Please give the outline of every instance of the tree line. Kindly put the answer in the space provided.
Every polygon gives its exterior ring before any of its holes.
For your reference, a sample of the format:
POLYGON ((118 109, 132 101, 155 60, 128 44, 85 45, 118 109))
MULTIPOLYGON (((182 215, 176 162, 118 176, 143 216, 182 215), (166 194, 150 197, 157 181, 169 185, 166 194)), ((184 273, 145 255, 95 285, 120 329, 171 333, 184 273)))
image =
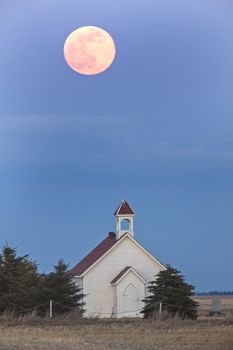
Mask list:
POLYGON ((49 300, 54 300, 54 314, 61 314, 75 309, 82 314, 84 310, 84 296, 71 277, 68 272, 68 266, 61 258, 54 267, 54 271, 47 274, 38 272, 38 265, 30 259, 28 255, 21 256, 17 255, 17 249, 5 245, 2 249, 0 256, 0 313, 7 311, 12 311, 16 313, 31 311, 36 308, 38 315, 46 315, 48 312, 48 306, 49 300))
POLYGON ((217 296, 217 295, 221 296, 225 295, 223 296, 231 296, 233 295, 233 291, 211 291, 207 292, 199 292, 195 294, 198 296, 217 296))

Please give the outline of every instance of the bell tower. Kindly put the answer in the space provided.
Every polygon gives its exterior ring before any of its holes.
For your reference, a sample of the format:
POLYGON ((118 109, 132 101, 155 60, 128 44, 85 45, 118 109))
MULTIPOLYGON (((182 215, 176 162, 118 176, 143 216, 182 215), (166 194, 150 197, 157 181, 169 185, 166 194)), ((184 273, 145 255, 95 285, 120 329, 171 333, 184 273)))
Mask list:
POLYGON ((115 212, 114 215, 116 218, 116 238, 119 239, 123 234, 127 233, 131 235, 133 238, 134 234, 133 225, 134 212, 132 208, 129 205, 126 200, 122 200, 115 212))

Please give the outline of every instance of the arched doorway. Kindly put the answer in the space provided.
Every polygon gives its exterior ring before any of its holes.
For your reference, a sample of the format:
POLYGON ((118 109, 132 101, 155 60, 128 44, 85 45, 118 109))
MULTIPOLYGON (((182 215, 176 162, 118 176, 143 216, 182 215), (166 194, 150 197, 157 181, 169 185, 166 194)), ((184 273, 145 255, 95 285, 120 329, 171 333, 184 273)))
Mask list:
POLYGON ((123 308, 122 313, 124 314, 122 315, 123 317, 125 313, 125 317, 135 316, 135 314, 139 309, 139 301, 138 292, 135 286, 131 283, 125 288, 125 289, 122 296, 123 308))

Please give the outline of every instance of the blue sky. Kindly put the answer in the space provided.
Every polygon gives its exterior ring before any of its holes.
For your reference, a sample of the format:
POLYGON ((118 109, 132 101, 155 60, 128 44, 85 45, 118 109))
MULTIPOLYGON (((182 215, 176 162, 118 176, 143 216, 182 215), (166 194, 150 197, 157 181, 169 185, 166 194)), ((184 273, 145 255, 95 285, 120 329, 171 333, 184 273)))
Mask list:
POLYGON ((157 257, 165 263, 171 263, 182 271, 198 290, 233 290, 232 280, 228 277, 233 274, 233 136, 233 6, 229 0, 139 0, 135 1, 77 0, 55 1, 1 0, 0 7, 0 197, 0 242, 18 247, 19 254, 29 253, 39 264, 42 271, 50 270, 60 256, 73 266, 110 231, 115 229, 113 212, 122 198, 128 200, 135 210, 135 237, 157 257), (71 71, 63 57, 63 44, 69 33, 82 25, 97 25, 108 31, 116 41, 117 53, 115 63, 105 72, 96 76, 83 76, 71 71))

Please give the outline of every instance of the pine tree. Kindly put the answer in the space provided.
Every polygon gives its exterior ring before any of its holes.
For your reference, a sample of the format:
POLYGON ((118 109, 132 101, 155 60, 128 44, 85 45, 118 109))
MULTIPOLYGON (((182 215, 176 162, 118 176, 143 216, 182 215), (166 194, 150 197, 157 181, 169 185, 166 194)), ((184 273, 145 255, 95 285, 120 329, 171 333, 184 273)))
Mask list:
POLYGON ((17 256, 17 252, 16 248, 12 248, 7 245, 2 248, 2 253, 0 256, 0 313, 7 310, 12 311, 18 311, 29 308, 33 307, 37 304, 38 300, 38 295, 39 291, 38 287, 39 281, 39 276, 37 270, 37 265, 29 259, 27 255, 23 256, 17 256))
POLYGON ((81 316, 84 311, 83 306, 84 308, 84 295, 73 279, 73 277, 68 274, 68 265, 64 263, 63 259, 60 259, 54 268, 54 272, 48 273, 50 274, 44 276, 43 285, 44 301, 53 300, 53 306, 54 314, 58 314, 67 313, 73 310, 79 311, 81 316))
POLYGON ((193 294, 194 286, 187 284, 184 280, 184 278, 178 270, 169 265, 167 265, 165 270, 159 272, 155 280, 150 282, 148 289, 149 295, 143 300, 145 304, 142 313, 144 318, 149 318, 159 311, 159 306, 162 302, 162 310, 167 312, 171 317, 178 315, 182 319, 186 318, 197 319, 197 311, 198 303, 194 301, 191 297, 193 294))

